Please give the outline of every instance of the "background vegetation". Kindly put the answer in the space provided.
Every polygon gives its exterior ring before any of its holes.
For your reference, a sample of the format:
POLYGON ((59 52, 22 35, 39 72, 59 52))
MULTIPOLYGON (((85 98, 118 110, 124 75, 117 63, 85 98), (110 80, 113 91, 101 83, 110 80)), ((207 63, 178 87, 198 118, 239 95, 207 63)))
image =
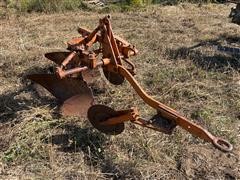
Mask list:
MULTIPOLYGON (((89 11, 90 8, 87 8, 87 3, 82 0, 4 0, 5 4, 6 7, 9 8, 14 9, 21 12, 30 12, 34 11, 39 12, 56 12, 69 10, 86 9, 86 7, 89 11)), ((175 5, 179 3, 187 2, 196 3, 222 3, 226 1, 224 0, 120 0, 116 3, 113 4, 111 1, 103 1, 104 3, 108 2, 107 5, 114 10, 118 7, 122 9, 127 9, 128 6, 138 7, 142 7, 151 4, 152 4, 175 5)))

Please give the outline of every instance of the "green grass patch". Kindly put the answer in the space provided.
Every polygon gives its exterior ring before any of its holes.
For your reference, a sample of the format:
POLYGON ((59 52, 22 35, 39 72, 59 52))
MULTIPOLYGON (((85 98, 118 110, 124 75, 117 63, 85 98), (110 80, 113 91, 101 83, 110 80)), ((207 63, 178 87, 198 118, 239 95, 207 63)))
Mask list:
POLYGON ((85 7, 82 2, 82 0, 21 0, 19 1, 11 0, 7 2, 7 7, 17 9, 18 11, 25 12, 60 12, 68 10, 75 10, 85 8, 85 7))
POLYGON ((34 120, 30 122, 25 124, 21 129, 14 142, 10 145, 9 149, 5 152, 4 153, 2 157, 3 161, 7 162, 8 163, 20 161, 24 160, 28 160, 32 158, 35 159, 43 159, 47 158, 47 144, 44 145, 43 142, 46 137, 46 136, 50 131, 52 127, 56 125, 56 121, 49 120, 35 121, 34 120))
MULTIPOLYGON (((91 8, 90 9, 87 3, 86 3, 82 0, 8 0, 6 3, 7 8, 15 9, 16 10, 22 12, 43 12, 47 13, 52 12, 57 12, 72 11, 81 9, 88 10, 88 12, 91 8)), ((191 3, 222 3, 226 1, 224 0, 199 0, 201 1, 195 0, 123 0, 125 1, 121 1, 118 3, 111 3, 111 1, 107 3, 105 7, 101 8, 101 12, 109 12, 124 11, 122 12, 135 10, 144 7, 151 4, 173 5, 186 2, 191 3)))

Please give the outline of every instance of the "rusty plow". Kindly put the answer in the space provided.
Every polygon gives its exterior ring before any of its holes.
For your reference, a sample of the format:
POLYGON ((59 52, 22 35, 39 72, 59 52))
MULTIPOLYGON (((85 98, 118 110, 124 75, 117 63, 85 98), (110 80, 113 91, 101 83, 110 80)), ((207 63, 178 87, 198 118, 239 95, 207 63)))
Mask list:
POLYGON ((93 127, 104 133, 114 135, 120 134, 124 129, 124 123, 129 122, 148 128, 168 134, 171 134, 178 125, 193 135, 213 144, 217 148, 225 152, 231 151, 233 147, 229 142, 223 139, 216 137, 205 129, 189 120, 171 108, 159 102, 146 93, 141 87, 134 77, 135 73, 135 65, 128 59, 139 52, 136 48, 125 40, 113 34, 109 15, 99 20, 98 26, 92 31, 80 27, 78 31, 82 36, 68 41, 67 51, 48 53, 44 56, 56 64, 56 69, 54 74, 38 74, 28 75, 29 79, 41 85, 54 95, 62 104, 60 108, 63 115, 68 115, 87 116, 93 127), (136 107, 124 110, 115 110, 104 105, 94 104, 92 91, 88 86, 94 79, 99 69, 101 68, 105 77, 112 85, 122 85, 124 81, 128 82, 144 102, 150 107, 156 110, 156 114, 152 118, 148 119, 141 117, 136 107))

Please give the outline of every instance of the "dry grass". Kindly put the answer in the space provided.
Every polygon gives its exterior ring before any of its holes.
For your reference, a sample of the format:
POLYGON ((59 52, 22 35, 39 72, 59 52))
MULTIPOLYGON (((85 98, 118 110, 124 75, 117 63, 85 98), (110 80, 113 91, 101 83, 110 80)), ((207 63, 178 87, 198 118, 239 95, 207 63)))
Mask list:
MULTIPOLYGON (((207 128, 215 134, 230 140, 235 146, 234 152, 225 154, 214 149, 211 145, 191 136, 179 127, 171 136, 127 124, 124 132, 117 136, 107 136, 92 128, 90 124, 84 119, 59 117, 55 112, 57 104, 55 100, 50 96, 39 98, 30 83, 23 77, 28 73, 47 67, 50 63, 43 57, 43 53, 66 48, 64 42, 77 35, 76 28, 82 26, 93 29, 104 14, 96 14, 92 12, 80 12, 61 14, 34 14, 23 16, 10 15, 0 21, 0 36, 1 42, 0 49, 0 107, 1 123, 0 152, 1 156, 0 167, 0 179, 7 179, 19 178, 26 179, 142 179, 240 179, 239 113, 240 107, 240 78, 239 73, 240 63, 237 57, 233 57, 219 52, 208 46, 204 46, 190 50, 186 48, 194 45, 199 42, 221 38, 219 43, 240 46, 239 26, 230 23, 227 16, 231 7, 224 5, 204 5, 200 7, 188 4, 178 6, 164 7, 150 7, 141 12, 113 13, 112 18, 114 32, 126 38, 140 50, 140 54, 134 59, 138 71, 136 78, 151 95, 207 128)), ((152 113, 137 96, 126 82, 121 88, 110 85, 102 76, 105 88, 103 93, 95 95, 98 102, 120 109, 136 105, 141 109, 142 114, 147 116, 152 113)))

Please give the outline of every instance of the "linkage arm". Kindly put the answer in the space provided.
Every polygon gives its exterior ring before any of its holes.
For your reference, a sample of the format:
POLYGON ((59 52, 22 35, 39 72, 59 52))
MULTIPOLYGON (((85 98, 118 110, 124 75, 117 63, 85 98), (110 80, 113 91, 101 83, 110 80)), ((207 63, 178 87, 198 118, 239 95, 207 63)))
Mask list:
POLYGON ((192 134, 209 142, 210 142, 219 149, 223 151, 230 151, 234 148, 233 147, 229 142, 220 138, 214 136, 209 132, 201 127, 190 121, 171 108, 157 101, 150 96, 142 89, 138 83, 127 69, 122 66, 119 65, 118 68, 119 73, 127 79, 137 93, 144 101, 146 103, 150 106, 157 110, 161 115, 162 117, 175 122, 176 124, 180 126, 187 131, 192 134))

